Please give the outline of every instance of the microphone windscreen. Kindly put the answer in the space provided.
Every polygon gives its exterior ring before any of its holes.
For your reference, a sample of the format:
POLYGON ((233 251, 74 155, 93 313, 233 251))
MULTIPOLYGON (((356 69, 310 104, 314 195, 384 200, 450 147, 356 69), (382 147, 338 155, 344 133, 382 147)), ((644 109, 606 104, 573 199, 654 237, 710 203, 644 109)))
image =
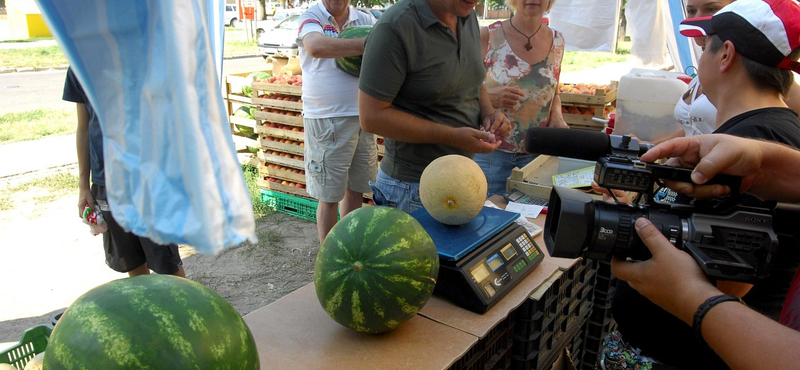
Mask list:
POLYGON ((526 131, 525 148, 528 153, 537 154, 542 154, 594 161, 611 153, 611 147, 609 137, 605 133, 574 129, 539 127, 531 127, 526 131))

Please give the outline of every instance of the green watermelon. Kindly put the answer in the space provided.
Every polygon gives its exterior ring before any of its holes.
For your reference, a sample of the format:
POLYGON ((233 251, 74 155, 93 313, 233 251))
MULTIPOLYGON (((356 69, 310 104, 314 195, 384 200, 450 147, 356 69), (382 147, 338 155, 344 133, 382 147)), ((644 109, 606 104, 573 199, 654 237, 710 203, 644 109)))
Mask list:
POLYGON ((257 71, 259 72, 254 72, 248 75, 248 79, 252 81, 259 81, 268 80, 271 76, 271 74, 267 72, 261 71, 257 71))
POLYGON ((234 112, 234 116, 243 118, 254 119, 253 113, 254 107, 246 105, 244 105, 240 107, 234 112))
POLYGON ((248 85, 243 85, 241 90, 243 95, 246 97, 252 97, 252 87, 248 85))
POLYGON ((253 336, 237 311, 220 295, 196 282, 170 275, 146 275, 112 281, 92 289, 74 301, 61 317, 51 334, 44 358, 44 368, 49 370, 78 369, 259 369, 259 358, 253 336))
MULTIPOLYGON (((356 56, 344 57, 336 58, 335 62, 338 67, 345 72, 356 77, 360 76, 360 72, 362 60, 362 55, 356 56)), ((353 39, 366 38, 372 27, 371 25, 365 25, 363 26, 355 26, 344 29, 338 36, 340 38, 353 39)))
POLYGON ((366 206, 349 213, 334 226, 323 242, 315 262, 314 280, 317 296, 323 308, 329 316, 339 323, 360 332, 379 333, 391 330, 410 319, 427 303, 435 286, 439 268, 438 254, 432 239, 416 219, 404 212, 395 208, 379 206, 366 206))
MULTIPOLYGON (((257 81, 268 80, 271 76, 271 74, 261 71, 251 73, 247 76, 247 80, 252 81, 257 81)), ((243 85, 241 90, 243 95, 247 97, 252 97, 252 85, 243 85)))

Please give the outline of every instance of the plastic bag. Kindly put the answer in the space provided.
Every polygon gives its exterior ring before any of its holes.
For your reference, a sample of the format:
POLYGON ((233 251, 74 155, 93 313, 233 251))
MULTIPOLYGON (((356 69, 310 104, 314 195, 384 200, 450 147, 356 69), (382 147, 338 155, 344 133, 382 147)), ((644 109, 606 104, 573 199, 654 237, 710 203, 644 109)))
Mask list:
POLYGON ((222 30, 222 2, 210 0, 146 0, 128 1, 76 0, 37 0, 46 23, 60 45, 99 116, 104 138, 105 171, 108 200, 117 222, 125 229, 163 244, 172 243, 189 244, 204 253, 215 253, 225 247, 237 245, 246 240, 256 241, 254 216, 243 174, 237 159, 221 93, 218 70, 221 66, 221 38, 215 33, 222 30))

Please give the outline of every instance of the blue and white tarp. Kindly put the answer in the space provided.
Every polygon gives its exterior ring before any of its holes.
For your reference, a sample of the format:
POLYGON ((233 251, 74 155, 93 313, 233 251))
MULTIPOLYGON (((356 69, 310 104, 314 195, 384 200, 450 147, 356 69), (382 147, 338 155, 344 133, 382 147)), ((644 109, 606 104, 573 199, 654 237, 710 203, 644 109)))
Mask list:
POLYGON ((126 229, 160 243, 189 244, 204 253, 214 253, 247 240, 256 242, 255 223, 248 191, 235 151, 220 88, 223 4, 221 0, 146 0, 126 1, 102 0, 37 0, 45 21, 65 54, 99 116, 104 138, 106 184, 109 203, 116 220, 126 229))

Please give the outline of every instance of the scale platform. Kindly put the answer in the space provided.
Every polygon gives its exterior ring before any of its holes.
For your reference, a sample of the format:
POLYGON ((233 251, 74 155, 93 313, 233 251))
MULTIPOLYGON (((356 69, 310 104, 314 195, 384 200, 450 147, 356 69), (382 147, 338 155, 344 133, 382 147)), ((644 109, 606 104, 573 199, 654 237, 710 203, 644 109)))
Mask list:
POLYGON ((519 214, 489 207, 485 207, 470 223, 458 226, 444 225, 433 219, 425 209, 420 209, 411 213, 420 223, 432 238, 437 248, 440 261, 440 268, 434 293, 444 296, 460 306, 478 313, 483 313, 493 306, 538 265, 544 258, 541 250, 524 227, 513 222, 518 218, 519 214))
POLYGON ((411 214, 423 227, 431 237, 438 251, 441 260, 456 261, 467 255, 493 236, 497 234, 511 224, 518 218, 519 214, 485 206, 476 217, 466 224, 455 226, 443 224, 436 220, 423 207, 411 213, 411 214))

